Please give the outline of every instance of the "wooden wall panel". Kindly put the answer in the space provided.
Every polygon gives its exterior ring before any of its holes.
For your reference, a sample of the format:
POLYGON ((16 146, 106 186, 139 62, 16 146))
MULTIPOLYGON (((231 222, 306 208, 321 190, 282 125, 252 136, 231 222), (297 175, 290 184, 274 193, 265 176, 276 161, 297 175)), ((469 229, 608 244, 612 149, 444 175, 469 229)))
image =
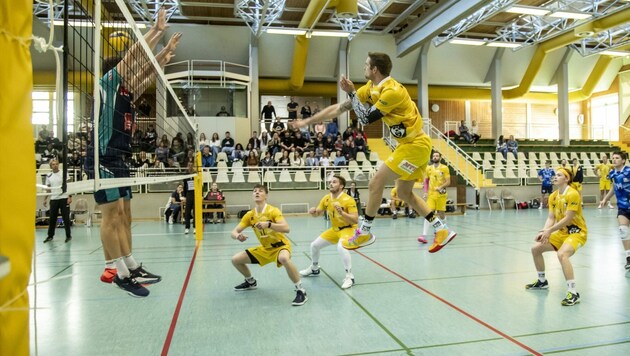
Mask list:
POLYGON ((471 121, 476 120, 478 125, 479 135, 483 138, 492 138, 492 118, 491 101, 471 101, 470 117, 471 121))
POLYGON ((465 101, 429 101, 429 116, 433 125, 441 131, 445 130, 444 129, 444 121, 458 121, 465 120, 465 101), (431 108, 434 104, 438 105, 440 109, 436 112, 432 112, 431 108))

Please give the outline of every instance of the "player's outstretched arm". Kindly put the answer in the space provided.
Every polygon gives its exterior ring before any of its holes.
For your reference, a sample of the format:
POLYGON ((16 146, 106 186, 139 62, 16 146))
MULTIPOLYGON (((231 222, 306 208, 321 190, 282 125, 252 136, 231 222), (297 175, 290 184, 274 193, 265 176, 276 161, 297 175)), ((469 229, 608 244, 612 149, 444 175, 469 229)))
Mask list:
POLYGON ((335 104, 327 107, 322 110, 310 118, 291 121, 290 125, 294 128, 300 128, 316 123, 331 121, 333 118, 337 117, 343 113, 348 111, 352 108, 350 100, 341 103, 335 104))

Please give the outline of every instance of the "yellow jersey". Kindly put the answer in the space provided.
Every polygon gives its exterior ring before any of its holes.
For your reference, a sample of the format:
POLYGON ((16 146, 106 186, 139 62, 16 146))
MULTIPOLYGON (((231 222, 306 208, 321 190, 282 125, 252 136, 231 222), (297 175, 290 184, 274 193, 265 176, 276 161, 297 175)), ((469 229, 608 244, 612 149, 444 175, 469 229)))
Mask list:
POLYGON ((272 248, 283 245, 279 243, 282 243, 287 246, 290 246, 290 242, 284 233, 278 232, 268 228, 258 229, 254 227, 258 222, 270 222, 275 223, 284 221, 283 215, 279 209, 273 206, 266 204, 260 213, 255 208, 247 212, 240 221, 239 226, 243 229, 251 226, 253 230, 262 246, 266 248, 272 248))
POLYGON ((609 179, 607 177, 609 173, 613 168, 612 164, 608 163, 607 164, 601 163, 600 164, 596 166, 596 171, 599 175, 600 176, 600 180, 605 180, 609 179))
POLYGON ((400 143, 406 143, 411 142, 417 137, 424 133, 422 129, 423 123, 420 114, 416 105, 410 97, 405 87, 392 78, 388 76, 376 86, 370 81, 357 90, 357 97, 360 102, 369 104, 377 109, 384 115, 382 119, 384 123, 388 126, 393 137, 400 143))
POLYGON ((582 212, 581 200, 578 191, 570 186, 569 185, 563 193, 557 190, 551 194, 548 200, 549 206, 555 217, 556 223, 565 217, 567 211, 575 211, 576 213, 574 217, 568 225, 559 230, 569 234, 582 231, 586 234, 587 228, 582 212))
POLYGON ((446 165, 440 164, 436 167, 431 163, 426 170, 426 175, 429 180, 429 191, 428 189, 429 194, 440 194, 436 190, 436 188, 442 185, 447 181, 450 180, 450 171, 446 165))
POLYGON ((357 224, 348 224, 343 217, 339 214, 335 208, 336 205, 340 205, 346 213, 357 213, 358 211, 355 200, 350 196, 343 191, 337 198, 333 198, 332 194, 328 194, 322 198, 317 208, 319 210, 326 210, 329 217, 333 228, 338 230, 342 228, 352 227, 356 228, 357 224))

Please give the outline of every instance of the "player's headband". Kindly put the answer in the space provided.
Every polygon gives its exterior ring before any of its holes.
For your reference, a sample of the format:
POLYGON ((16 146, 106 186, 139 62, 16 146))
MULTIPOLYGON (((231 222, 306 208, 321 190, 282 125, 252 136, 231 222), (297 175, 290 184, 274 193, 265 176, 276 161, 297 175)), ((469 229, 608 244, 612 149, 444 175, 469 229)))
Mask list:
POLYGON ((558 171, 562 173, 569 181, 570 182, 571 182, 573 177, 572 173, 567 170, 568 169, 563 168, 559 168, 558 171))

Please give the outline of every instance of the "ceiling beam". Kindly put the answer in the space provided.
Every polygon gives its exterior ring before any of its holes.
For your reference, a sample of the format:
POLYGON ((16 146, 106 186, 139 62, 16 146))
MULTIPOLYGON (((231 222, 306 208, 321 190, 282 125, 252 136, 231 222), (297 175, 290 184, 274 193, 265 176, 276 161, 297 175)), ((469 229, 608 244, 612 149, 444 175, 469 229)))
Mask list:
POLYGON ((487 3, 487 1, 481 0, 468 0, 466 1, 448 1, 432 7, 419 21, 395 37, 397 48, 397 56, 401 57, 421 46, 426 42, 430 41, 460 19, 471 14, 476 11, 487 3))

